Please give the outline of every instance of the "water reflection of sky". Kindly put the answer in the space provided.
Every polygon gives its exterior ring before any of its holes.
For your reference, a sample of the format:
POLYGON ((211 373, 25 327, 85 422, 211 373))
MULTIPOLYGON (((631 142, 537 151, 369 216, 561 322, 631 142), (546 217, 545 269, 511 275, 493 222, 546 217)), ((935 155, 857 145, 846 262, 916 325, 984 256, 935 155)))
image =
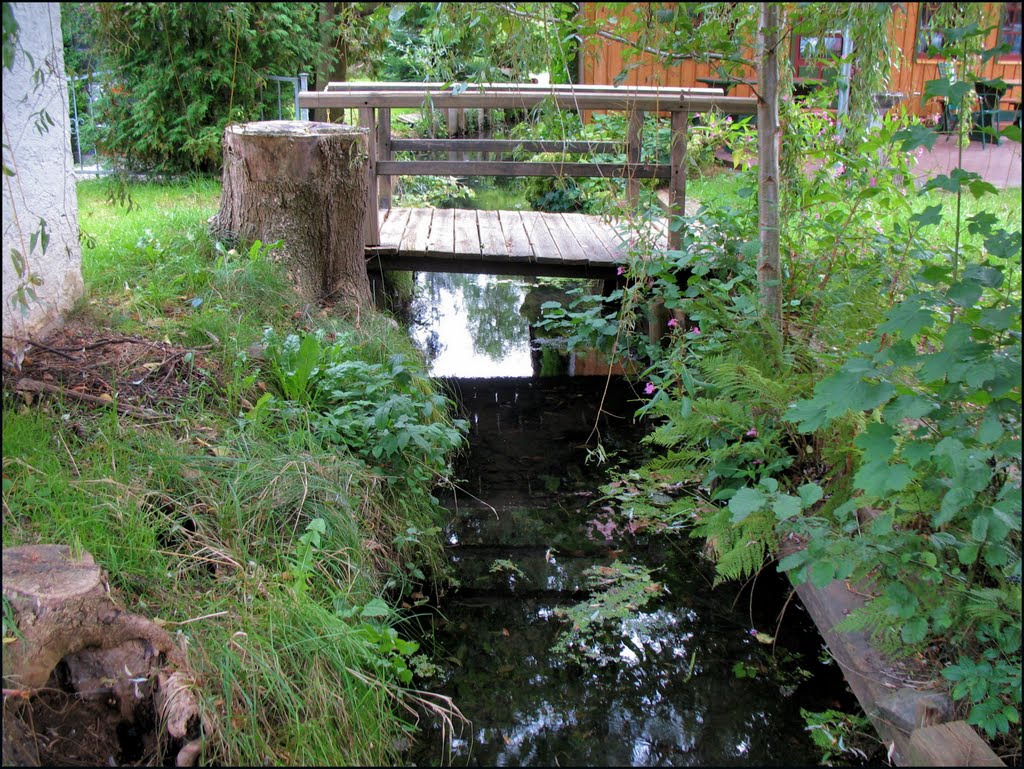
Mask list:
POLYGON ((530 355, 528 322, 520 313, 525 293, 523 283, 512 278, 486 275, 439 273, 419 273, 416 278, 417 293, 414 311, 413 337, 431 361, 430 375, 438 377, 530 377, 533 373, 530 355))

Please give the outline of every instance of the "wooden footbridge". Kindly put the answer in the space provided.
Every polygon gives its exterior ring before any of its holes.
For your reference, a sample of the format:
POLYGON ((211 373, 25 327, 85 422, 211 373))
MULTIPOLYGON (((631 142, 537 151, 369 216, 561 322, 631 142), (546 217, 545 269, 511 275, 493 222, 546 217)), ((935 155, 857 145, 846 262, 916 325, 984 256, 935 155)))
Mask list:
POLYGON ((625 259, 626 247, 623 224, 581 214, 391 207, 394 176, 436 175, 462 178, 474 176, 516 176, 625 178, 626 205, 638 203, 641 179, 659 179, 668 185, 669 198, 665 218, 653 223, 655 246, 678 249, 682 234, 667 227, 668 217, 682 214, 685 203, 686 136, 691 116, 714 110, 730 114, 752 114, 757 110, 755 98, 724 96, 721 89, 690 89, 617 86, 513 84, 509 83, 446 86, 439 83, 329 83, 325 91, 299 93, 299 107, 317 110, 316 119, 329 119, 326 110, 357 110, 359 124, 368 131, 369 175, 367 208, 379 215, 367 217, 366 234, 368 269, 430 271, 610 278, 625 259), (479 110, 479 125, 487 129, 493 109, 533 110, 545 104, 579 112, 586 118, 592 111, 625 112, 627 129, 622 141, 565 141, 497 139, 465 136, 466 110, 479 110), (392 108, 415 108, 432 118, 439 113, 445 116, 447 137, 407 139, 392 137, 392 108), (642 157, 644 115, 649 112, 670 115, 669 164, 658 164, 642 157), (573 161, 523 162, 510 158, 520 151, 579 156, 573 161), (594 161, 594 156, 625 155, 625 162, 594 161), (447 159, 419 159, 439 152, 447 159))

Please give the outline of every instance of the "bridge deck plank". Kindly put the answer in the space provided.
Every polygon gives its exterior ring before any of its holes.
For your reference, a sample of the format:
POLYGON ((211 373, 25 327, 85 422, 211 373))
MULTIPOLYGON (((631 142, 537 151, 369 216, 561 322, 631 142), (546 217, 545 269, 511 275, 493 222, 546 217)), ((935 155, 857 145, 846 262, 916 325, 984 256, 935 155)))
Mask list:
POLYGON ((455 252, 459 257, 480 260, 481 256, 481 242, 478 229, 477 210, 456 209, 454 213, 455 219, 455 252))
POLYGON ((533 249, 525 230, 520 213, 516 211, 498 211, 498 215, 510 260, 517 261, 530 261, 533 256, 533 249))
POLYGON ((450 209, 434 209, 432 218, 427 250, 440 256, 454 258, 455 254, 454 243, 454 211, 450 209))
MULTIPOLYGON (((563 263, 571 263, 576 264, 585 263, 590 261, 584 249, 565 220, 560 214, 544 216, 543 221, 547 224, 548 230, 556 244, 563 263)), ((541 255, 538 253, 538 262, 542 261, 541 255)))
MULTIPOLYGON (((480 211, 460 209, 422 209, 381 210, 381 246, 366 250, 373 258, 376 269, 398 269, 505 274, 614 277, 616 265, 625 262, 625 245, 611 222, 603 222, 597 217, 575 213, 557 214, 528 211, 480 211)), ((664 222, 657 222, 655 226, 664 245, 664 222)))
POLYGON ((482 254, 507 258, 508 254, 504 237, 496 211, 477 211, 481 250, 482 254))

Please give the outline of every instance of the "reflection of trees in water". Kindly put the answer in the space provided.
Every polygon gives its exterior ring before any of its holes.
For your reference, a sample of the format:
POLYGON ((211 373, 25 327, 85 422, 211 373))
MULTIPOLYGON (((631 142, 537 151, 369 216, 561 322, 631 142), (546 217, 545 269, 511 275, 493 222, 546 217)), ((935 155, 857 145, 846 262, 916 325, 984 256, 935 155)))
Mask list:
POLYGON ((460 275, 463 283, 464 306, 469 326, 474 342, 474 350, 496 361, 503 359, 513 349, 523 343, 528 332, 527 323, 518 311, 522 302, 522 292, 518 283, 486 276, 460 275))
MULTIPOLYGON (((415 313, 416 325, 427 328, 438 325, 443 308, 465 314, 467 328, 473 340, 474 351, 496 361, 500 361, 517 346, 523 343, 528 332, 528 324, 519 311, 522 300, 522 289, 516 281, 483 275, 448 273, 423 273, 419 278, 415 313)), ((436 331, 428 331, 426 335, 426 355, 433 361, 443 345, 443 340, 439 340, 436 331)))

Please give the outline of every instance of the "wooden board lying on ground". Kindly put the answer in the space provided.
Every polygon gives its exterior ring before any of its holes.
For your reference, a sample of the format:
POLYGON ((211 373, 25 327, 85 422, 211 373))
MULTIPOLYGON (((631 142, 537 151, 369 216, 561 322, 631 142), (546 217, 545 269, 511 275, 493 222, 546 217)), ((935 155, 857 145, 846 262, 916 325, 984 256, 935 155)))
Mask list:
MULTIPOLYGON (((437 209, 394 209, 380 211, 380 246, 366 249, 370 269, 460 272, 568 277, 611 278, 625 260, 622 240, 612 224, 598 217, 574 213, 555 213, 437 209)), ((663 222, 657 245, 667 247, 663 222)))

